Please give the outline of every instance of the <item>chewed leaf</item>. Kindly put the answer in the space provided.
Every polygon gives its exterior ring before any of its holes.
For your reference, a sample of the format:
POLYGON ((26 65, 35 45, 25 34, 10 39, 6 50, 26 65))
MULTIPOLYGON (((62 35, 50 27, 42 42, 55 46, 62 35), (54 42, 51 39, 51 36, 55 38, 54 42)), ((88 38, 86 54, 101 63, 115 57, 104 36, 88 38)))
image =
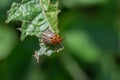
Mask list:
MULTIPOLYGON (((22 23, 21 29, 20 27, 19 30, 20 30, 22 34, 21 35, 21 40, 24 40, 28 35, 33 36, 33 35, 37 37, 41 42, 41 34, 47 29, 52 30, 50 31, 57 33, 58 35, 58 31, 59 32, 57 27, 58 23, 58 14, 60 11, 58 8, 58 2, 54 3, 56 4, 52 4, 51 5, 50 0, 21 0, 23 1, 19 4, 17 3, 13 3, 10 10, 8 11, 8 15, 7 15, 8 17, 6 21, 8 24, 11 21, 21 21, 22 23)), ((49 55, 54 52, 56 51, 53 49, 47 49, 48 46, 43 43, 40 42, 40 50, 36 51, 38 54, 39 55, 44 55, 42 54, 49 55)))
POLYGON ((42 12, 41 8, 38 8, 41 6, 39 4, 39 0, 28 0, 30 1, 25 1, 27 2, 19 4, 17 3, 13 3, 10 10, 8 12, 8 17, 6 21, 6 22, 10 22, 12 20, 27 21, 25 22, 32 21, 33 18, 34 20, 34 16, 35 18, 38 14, 42 12))
POLYGON ((44 55, 42 54, 50 56, 53 52, 53 50, 48 50, 49 46, 48 48, 44 43, 40 43, 40 48, 41 46, 40 50, 36 51, 38 54, 39 55, 44 55))
POLYGON ((50 56, 53 52, 53 50, 47 50, 48 48, 44 43, 40 43, 40 47, 42 47, 37 51, 35 51, 35 54, 33 56, 37 61, 39 64, 39 56, 44 55, 50 56))
POLYGON ((40 37, 41 32, 45 30, 49 27, 49 29, 53 31, 54 32, 58 33, 57 23, 58 24, 57 16, 59 12, 59 11, 56 4, 54 5, 55 4, 50 4, 50 0, 23 0, 21 4, 13 3, 10 10, 8 12, 8 19, 6 21, 7 23, 13 20, 18 20, 23 22, 22 27, 20 29, 22 33, 21 38, 22 41, 26 36, 30 35, 34 35, 38 37, 40 37))

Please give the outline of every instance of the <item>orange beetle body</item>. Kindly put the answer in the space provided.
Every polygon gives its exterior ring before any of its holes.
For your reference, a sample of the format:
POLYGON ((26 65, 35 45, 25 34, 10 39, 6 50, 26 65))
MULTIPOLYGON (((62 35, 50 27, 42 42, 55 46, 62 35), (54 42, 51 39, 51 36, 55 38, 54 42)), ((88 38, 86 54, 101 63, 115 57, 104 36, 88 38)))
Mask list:
POLYGON ((50 45, 57 45, 62 43, 62 38, 57 34, 56 34, 53 32, 49 30, 45 30, 47 31, 43 32, 42 36, 42 40, 45 44, 50 45))

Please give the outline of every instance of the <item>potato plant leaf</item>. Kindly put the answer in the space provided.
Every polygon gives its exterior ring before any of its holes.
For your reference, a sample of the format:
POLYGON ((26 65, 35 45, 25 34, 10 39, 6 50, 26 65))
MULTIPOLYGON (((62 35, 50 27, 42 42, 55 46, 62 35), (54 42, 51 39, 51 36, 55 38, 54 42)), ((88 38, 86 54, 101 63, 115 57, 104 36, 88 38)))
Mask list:
MULTIPOLYGON (((37 37, 38 37, 39 41, 41 41, 41 34, 47 29, 49 29, 54 32, 58 34, 58 27, 57 29, 58 21, 58 17, 57 19, 58 13, 61 11, 58 8, 58 2, 54 3, 56 4, 51 4, 50 0, 22 0, 22 2, 18 4, 19 3, 13 3, 9 11, 8 10, 8 15, 7 15, 8 17, 6 21, 6 23, 9 23, 11 21, 22 21, 22 26, 18 29, 20 30, 22 34, 21 35, 21 40, 24 40, 28 35, 33 36, 33 35, 37 37)), ((48 49, 48 46, 43 43, 40 42, 40 50, 36 51, 38 54, 39 55, 44 55, 42 54, 49 55, 52 53, 56 51, 53 49, 46 50, 48 49)))

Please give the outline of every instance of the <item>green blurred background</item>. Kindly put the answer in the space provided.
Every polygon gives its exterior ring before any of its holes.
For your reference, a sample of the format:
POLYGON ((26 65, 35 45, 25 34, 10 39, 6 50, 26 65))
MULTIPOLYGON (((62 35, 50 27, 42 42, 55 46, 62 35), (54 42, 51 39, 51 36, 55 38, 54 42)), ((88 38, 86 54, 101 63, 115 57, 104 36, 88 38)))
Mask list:
POLYGON ((62 52, 52 54, 50 57, 46 56, 41 56, 40 58, 40 62, 38 65, 35 60, 32 56, 34 54, 34 50, 40 49, 39 48, 38 41, 36 37, 35 36, 31 37, 27 37, 24 41, 20 41, 20 32, 16 30, 17 28, 21 26, 21 22, 12 22, 8 24, 5 23, 7 16, 6 14, 8 9, 10 9, 11 4, 14 2, 22 2, 19 0, 0 0, 0 80, 120 80, 120 0, 60 0, 60 2, 59 6, 61 10, 61 12, 59 15, 59 23, 60 35, 64 38, 63 43, 63 44, 65 48, 62 52))

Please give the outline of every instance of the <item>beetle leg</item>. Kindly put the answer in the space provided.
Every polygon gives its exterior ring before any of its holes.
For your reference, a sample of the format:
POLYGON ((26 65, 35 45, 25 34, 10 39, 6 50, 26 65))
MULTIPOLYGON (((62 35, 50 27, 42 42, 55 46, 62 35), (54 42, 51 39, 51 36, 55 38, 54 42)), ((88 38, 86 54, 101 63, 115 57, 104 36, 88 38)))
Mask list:
POLYGON ((61 49, 59 50, 63 50, 64 48, 65 47, 61 44, 63 43, 60 43, 61 49))

